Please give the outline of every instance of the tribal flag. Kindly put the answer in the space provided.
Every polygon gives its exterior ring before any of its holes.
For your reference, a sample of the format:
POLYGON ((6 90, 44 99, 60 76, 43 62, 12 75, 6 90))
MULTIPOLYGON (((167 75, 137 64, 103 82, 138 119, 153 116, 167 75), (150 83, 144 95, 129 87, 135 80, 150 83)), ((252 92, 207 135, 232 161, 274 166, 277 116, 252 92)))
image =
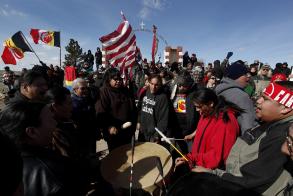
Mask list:
POLYGON ((30 34, 31 35, 33 40, 35 44, 39 44, 39 41, 41 41, 41 43, 46 44, 51 46, 60 47, 60 32, 54 31, 43 30, 37 29, 31 29, 30 34))
POLYGON ((33 52, 33 51, 30 47, 26 41, 22 32, 20 31, 16 33, 12 36, 12 37, 4 41, 4 48, 3 52, 1 56, 4 63, 7 64, 11 64, 16 65, 18 60, 23 58, 24 56, 24 52, 33 52))
POLYGON ((124 74, 124 72, 127 68, 132 67, 133 64, 134 66, 136 54, 136 37, 133 31, 131 26, 122 13, 123 20, 124 20, 118 27, 115 31, 107 35, 103 36, 99 39, 102 43, 104 49, 106 53, 106 58, 112 66, 121 68, 120 69, 124 74))
POLYGON ((153 27, 153 36, 152 51, 152 61, 155 62, 155 58, 158 48, 158 44, 159 40, 157 38, 157 34, 156 30, 157 32, 157 28, 154 24, 153 27))

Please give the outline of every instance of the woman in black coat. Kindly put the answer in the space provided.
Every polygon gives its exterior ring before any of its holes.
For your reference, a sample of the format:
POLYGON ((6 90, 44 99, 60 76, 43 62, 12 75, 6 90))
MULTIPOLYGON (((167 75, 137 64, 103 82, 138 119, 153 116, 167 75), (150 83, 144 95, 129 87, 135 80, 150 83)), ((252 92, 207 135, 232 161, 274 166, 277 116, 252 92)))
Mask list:
POLYGON ((103 136, 107 143, 110 151, 119 146, 130 143, 131 139, 135 132, 137 119, 137 112, 133 95, 130 93, 129 89, 123 86, 123 82, 119 71, 115 68, 111 68, 105 73, 103 86, 100 90, 100 100, 97 101, 96 105, 96 109, 98 120, 102 128, 103 136))

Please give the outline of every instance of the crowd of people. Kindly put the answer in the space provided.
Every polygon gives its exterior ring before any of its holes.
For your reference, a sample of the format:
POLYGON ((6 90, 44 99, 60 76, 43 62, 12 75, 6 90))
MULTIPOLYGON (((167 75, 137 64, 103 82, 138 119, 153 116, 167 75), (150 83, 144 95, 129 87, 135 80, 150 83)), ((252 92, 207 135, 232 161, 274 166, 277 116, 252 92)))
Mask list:
POLYGON ((229 52, 223 61, 216 60, 206 66, 193 54, 189 57, 188 51, 184 54, 182 63, 174 62, 157 63, 138 59, 135 65, 126 72, 121 73, 119 69, 110 66, 102 67, 102 53, 98 47, 95 56, 89 50, 82 66, 76 66, 77 78, 73 81, 71 91, 64 87, 64 71, 58 66, 48 66, 42 62, 29 70, 24 69, 18 77, 6 66, 2 81, 8 87, 8 95, 0 114, 0 152, 7 157, 2 161, 0 195, 116 195, 115 189, 100 176, 96 141, 103 139, 107 142, 109 152, 126 144, 130 144, 137 130, 138 134, 136 139, 140 142, 151 142, 159 144, 168 149, 174 161, 174 171, 167 185, 169 192, 161 191, 161 195, 247 195, 279 195, 290 194, 292 188, 293 126, 293 82, 289 81, 292 76, 287 63, 277 63, 274 70, 270 65, 256 61, 250 65, 240 60, 230 63, 229 60, 233 53, 229 52), (162 140, 155 127, 169 138, 185 139, 174 142, 175 146, 186 156, 183 157, 162 140), (96 72, 92 70, 96 59, 96 72))

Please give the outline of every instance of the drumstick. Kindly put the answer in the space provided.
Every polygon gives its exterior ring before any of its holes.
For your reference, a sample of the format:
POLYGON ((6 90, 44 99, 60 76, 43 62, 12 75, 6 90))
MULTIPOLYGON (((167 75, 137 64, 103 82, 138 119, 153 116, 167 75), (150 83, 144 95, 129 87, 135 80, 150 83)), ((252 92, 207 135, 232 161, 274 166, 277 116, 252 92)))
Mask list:
POLYGON ((190 161, 175 147, 172 143, 159 129, 155 127, 155 129, 159 134, 159 136, 160 134, 163 139, 164 137, 164 140, 172 146, 188 163, 190 161))
MULTIPOLYGON (((183 141, 184 139, 171 138, 167 138, 170 140, 177 141, 183 141)), ((161 141, 165 141, 165 139, 163 138, 161 138, 161 141)))
POLYGON ((126 123, 122 124, 121 129, 125 129, 131 126, 132 124, 132 122, 124 122, 126 123))

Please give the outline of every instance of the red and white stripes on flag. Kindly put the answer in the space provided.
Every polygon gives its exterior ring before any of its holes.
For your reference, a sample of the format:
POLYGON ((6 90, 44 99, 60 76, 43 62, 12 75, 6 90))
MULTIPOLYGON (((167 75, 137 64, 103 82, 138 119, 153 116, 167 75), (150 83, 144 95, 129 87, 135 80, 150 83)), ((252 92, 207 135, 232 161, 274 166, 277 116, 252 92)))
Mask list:
POLYGON ((106 58, 112 66, 117 67, 119 67, 121 71, 122 71, 130 67, 135 63, 136 51, 136 37, 133 31, 131 26, 127 20, 124 20, 118 27, 115 31, 107 35, 101 37, 100 40, 106 53, 106 58))

